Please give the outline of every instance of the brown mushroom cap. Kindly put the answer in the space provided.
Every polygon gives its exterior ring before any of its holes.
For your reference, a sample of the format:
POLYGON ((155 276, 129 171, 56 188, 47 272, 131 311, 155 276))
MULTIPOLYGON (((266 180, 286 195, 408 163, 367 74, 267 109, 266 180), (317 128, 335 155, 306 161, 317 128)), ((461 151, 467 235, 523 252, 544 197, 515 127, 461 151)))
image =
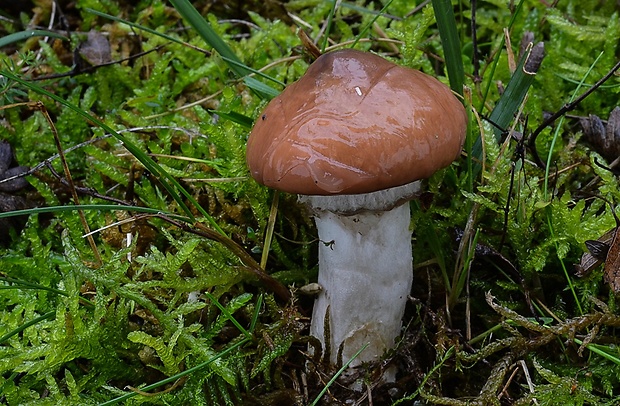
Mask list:
POLYGON ((429 177, 438 170, 447 166, 459 156, 464 141, 467 123, 467 115, 462 104, 445 85, 432 77, 418 71, 396 65, 374 54, 348 49, 326 53, 317 59, 302 78, 289 86, 278 96, 271 101, 256 122, 247 143, 247 162, 252 175, 257 181, 269 187, 287 192, 310 195, 355 194, 366 193, 398 186, 429 177))

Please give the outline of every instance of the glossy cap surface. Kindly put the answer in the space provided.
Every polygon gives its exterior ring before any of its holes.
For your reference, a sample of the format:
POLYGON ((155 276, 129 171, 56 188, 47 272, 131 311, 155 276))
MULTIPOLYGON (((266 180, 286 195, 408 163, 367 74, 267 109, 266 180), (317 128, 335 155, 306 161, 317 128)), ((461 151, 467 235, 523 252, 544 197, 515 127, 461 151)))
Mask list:
POLYGON ((258 118, 250 135, 247 147, 247 162, 252 175, 258 182, 272 188, 292 193, 311 195, 360 194, 386 189, 429 177, 438 170, 447 166, 459 156, 466 133, 467 116, 463 105, 443 83, 421 72, 396 65, 374 54, 349 49, 325 53, 315 61, 301 79, 287 87, 281 94, 272 100, 258 118))

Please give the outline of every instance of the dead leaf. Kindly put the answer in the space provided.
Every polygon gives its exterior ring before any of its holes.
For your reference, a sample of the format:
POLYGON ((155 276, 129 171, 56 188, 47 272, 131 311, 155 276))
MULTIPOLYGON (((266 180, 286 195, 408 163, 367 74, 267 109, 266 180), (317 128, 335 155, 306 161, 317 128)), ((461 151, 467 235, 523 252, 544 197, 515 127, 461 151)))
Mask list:
POLYGON ((609 162, 615 160, 620 154, 620 107, 616 107, 610 114, 608 120, 605 122, 595 115, 591 115, 580 119, 580 123, 583 129, 584 139, 591 145, 594 150, 600 154, 609 162))
POLYGON ((607 232, 597 240, 587 240, 585 243, 589 252, 583 254, 580 263, 575 266, 576 270, 576 276, 581 277, 588 275, 592 270, 602 263, 605 263, 603 276, 605 281, 615 293, 620 293, 620 237, 618 231, 620 228, 617 227, 607 232))
POLYGON ((607 256, 605 260, 604 275, 604 279, 610 286, 615 293, 620 293, 620 239, 619 235, 617 227, 608 250, 607 256))
POLYGON ((81 57, 90 64, 94 66, 105 64, 111 62, 111 48, 109 42, 106 37, 97 31, 91 30, 88 34, 87 40, 79 45, 78 50, 81 57))
POLYGON ((304 30, 300 28, 298 31, 298 38, 300 39, 303 46, 306 51, 315 59, 321 56, 321 51, 304 30))
POLYGON ((588 251, 583 254, 580 263, 575 265, 575 272, 576 276, 581 277, 587 276, 589 274, 599 265, 605 261, 609 250, 609 246, 615 235, 616 229, 614 228, 607 232, 597 240, 588 240, 584 242, 588 251))

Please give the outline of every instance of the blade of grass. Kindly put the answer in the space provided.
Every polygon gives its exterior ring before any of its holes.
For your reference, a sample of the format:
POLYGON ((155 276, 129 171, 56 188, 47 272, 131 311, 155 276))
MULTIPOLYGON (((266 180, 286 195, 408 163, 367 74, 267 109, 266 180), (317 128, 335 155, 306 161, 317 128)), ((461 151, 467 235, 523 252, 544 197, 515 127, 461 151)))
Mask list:
POLYGON ((0 48, 1 48, 10 44, 17 42, 36 36, 47 37, 51 37, 60 39, 64 40, 68 40, 68 38, 64 36, 50 31, 40 30, 26 30, 16 33, 10 34, 0 38, 0 48))
MULTIPOLYGON (((474 165, 472 152, 474 143, 474 128, 472 125, 468 125, 464 146, 464 150, 466 154, 467 181, 467 190, 473 193, 474 189, 473 185, 475 177, 473 170, 474 165)), ((479 123, 479 118, 473 108, 472 101, 472 92, 470 88, 464 88, 464 100, 468 117, 466 122, 472 123, 475 118, 479 123)))
POLYGON ((448 308, 451 309, 455 306, 461 295, 465 286, 472 262, 474 259, 475 253, 475 249, 479 235, 480 230, 476 230, 474 235, 467 247, 464 247, 466 253, 460 267, 456 268, 452 280, 450 292, 448 298, 448 308))
POLYGON ((354 354, 337 372, 327 383, 311 404, 308 406, 316 406, 320 400, 330 387, 336 380, 348 367, 351 362, 358 357, 361 352, 366 349, 369 344, 367 343, 354 354))
POLYGON ((329 34, 331 31, 332 22, 337 8, 339 6, 340 0, 333 0, 332 5, 332 6, 328 15, 327 23, 326 28, 324 34, 323 33, 324 37, 321 47, 321 54, 325 53, 325 50, 327 47, 329 36, 329 34))
POLYGON ((249 331, 252 332, 254 331, 259 317, 261 308, 262 308, 263 299, 263 295, 261 292, 258 297, 255 307, 255 311, 251 320, 249 331))
POLYGON ((263 83, 254 78, 250 77, 245 77, 244 82, 249 88, 256 92, 264 99, 270 100, 279 94, 280 92, 266 84, 263 83))
MULTIPOLYGON (((612 352, 617 352, 617 350, 613 350, 607 346, 591 343, 587 345, 586 344, 586 348, 604 358, 620 366, 620 359, 612 354, 612 352)), ((573 338, 573 341, 582 346, 583 341, 577 338, 573 338)))
POLYGON ((457 31, 457 27, 451 0, 432 0, 432 4, 434 11, 444 52, 445 62, 451 89, 459 95, 463 96, 464 71, 460 41, 457 31))
POLYGON ((127 211, 147 213, 158 215, 164 215, 185 222, 189 222, 192 220, 186 217, 164 212, 162 210, 146 207, 117 205, 95 204, 87 204, 78 206, 73 205, 41 207, 7 212, 0 212, 0 218, 4 218, 18 216, 24 216, 41 213, 50 213, 66 211, 87 210, 116 211, 127 211))
POLYGON ((0 290, 13 289, 25 289, 42 290, 64 296, 69 296, 66 292, 61 290, 22 280, 8 277, 0 277, 0 281, 10 283, 13 285, 5 286, 0 286, 0 290))
POLYGON ((252 68, 242 63, 222 56, 223 60, 230 64, 236 65, 245 69, 246 69, 252 73, 278 84, 284 87, 286 86, 286 84, 258 70, 252 68))
MULTIPOLYGON (((582 82, 557 73, 554 73, 554 75, 564 81, 586 88, 590 88, 596 85, 595 83, 582 83, 582 82)), ((615 88, 620 87, 620 83, 615 84, 603 85, 602 85, 597 88, 601 89, 611 89, 615 88)))
POLYGON ((55 309, 51 311, 46 313, 32 320, 9 332, 0 338, 0 344, 3 344, 7 340, 12 337, 18 334, 27 328, 40 322, 44 320, 52 318, 56 313, 55 309))
POLYGON ((559 253, 561 252, 559 245, 553 226, 551 213, 550 206, 547 206, 547 216, 548 226, 550 235, 553 239, 556 250, 557 257, 560 262, 562 269, 570 291, 572 295, 580 315, 584 314, 583 308, 580 301, 579 296, 576 291, 574 284, 572 283, 572 279, 567 268, 564 260, 559 253))
POLYGON ((389 0, 382 8, 379 12, 375 14, 374 18, 364 27, 356 37, 355 40, 351 46, 351 48, 354 48, 362 37, 363 37, 370 28, 376 21, 379 17, 381 17, 390 5, 391 4, 393 0, 389 0))
MULTIPOLYGON (((536 72, 538 68, 531 70, 526 68, 530 55, 529 51, 522 56, 512 77, 489 117, 489 121, 493 124, 496 141, 499 143, 507 128, 514 118, 516 112, 518 111, 535 79, 536 72)), ((473 168, 474 178, 478 175, 481 169, 480 163, 482 156, 482 138, 478 137, 472 148, 472 155, 477 161, 473 168)), ((545 49, 541 42, 532 48, 532 51, 539 53, 545 49)))
POLYGON ((264 241, 263 248, 260 265, 262 269, 266 269, 267 262, 269 254, 271 243, 273 236, 278 208, 279 198, 279 192, 276 190, 274 194, 271 207, 264 241))
POLYGON ((232 111, 227 112, 218 110, 208 110, 209 113, 213 114, 217 114, 217 115, 244 127, 244 128, 251 129, 253 124, 253 120, 246 116, 236 112, 232 111))
POLYGON ((221 56, 226 58, 230 61, 238 62, 235 64, 229 64, 230 68, 237 76, 242 77, 251 73, 248 69, 244 67, 241 61, 234 52, 218 34, 214 31, 210 25, 194 7, 188 0, 169 0, 182 17, 198 32, 200 36, 218 52, 221 56))
MULTIPOLYGON (((18 289, 22 290, 26 289, 41 290, 64 296, 69 296, 66 292, 61 290, 26 281, 18 279, 6 277, 0 277, 0 281, 2 281, 13 284, 9 286, 0 286, 0 290, 14 289, 18 289)), ((27 328, 44 320, 51 318, 57 311, 51 311, 24 324, 0 337, 0 345, 13 336, 20 333, 27 328)), ((80 296, 79 300, 89 307, 94 307, 94 303, 85 298, 80 296)))
MULTIPOLYGON (((491 67, 491 71, 489 77, 487 81, 487 85, 484 91, 484 95, 478 107, 478 112, 483 112, 484 107, 491 87, 494 82, 493 78, 501 55, 500 51, 504 48, 505 44, 505 38, 506 37, 502 36, 498 49, 495 53, 496 55, 493 61, 493 65, 491 67)), ((524 0, 520 0, 516 7, 515 11, 512 15, 507 28, 509 32, 510 32, 514 23, 522 8, 524 0)))
MULTIPOLYGON (((125 20, 121 18, 98 11, 88 7, 84 9, 84 10, 92 14, 124 24, 129 26, 149 33, 163 38, 176 43, 183 45, 191 46, 190 44, 177 38, 141 25, 130 21, 125 20)), ((206 51, 201 49, 200 51, 209 53, 206 51)), ((192 46, 196 50, 197 48, 192 46)))
MULTIPOLYGON (((232 71, 239 77, 243 77, 253 72, 237 57, 234 52, 218 34, 214 31, 210 25, 200 14, 188 0, 169 0, 182 17, 198 32, 200 36, 218 52, 225 60, 232 71)), ((265 99, 272 98, 273 92, 280 93, 275 89, 271 88, 271 91, 265 92, 260 89, 256 89, 250 86, 260 96, 265 99)), ((249 83, 253 83, 251 80, 249 83)))
POLYGON ((245 335, 247 339, 251 338, 251 334, 244 328, 241 325, 225 307, 221 304, 219 302, 215 297, 208 292, 203 293, 215 304, 225 317, 231 321, 239 330, 241 332, 245 335))
MULTIPOLYGON (((513 119, 515 114, 519 109, 527 93, 533 82, 539 66, 533 71, 526 68, 529 59, 530 53, 526 52, 522 57, 516 70, 504 92, 489 117, 490 121, 495 124, 494 129, 495 138, 498 143, 500 142, 503 134, 503 129, 507 128, 513 119)), ((532 52, 541 52, 542 42, 532 48, 532 52)))
POLYGON ((348 9, 356 11, 360 13, 364 13, 374 15, 381 17, 385 17, 391 20, 401 21, 404 19, 395 15, 391 15, 384 12, 386 7, 383 7, 381 11, 369 10, 368 8, 356 5, 356 4, 348 2, 342 2, 341 5, 344 8, 348 8, 348 9))
POLYGON ((442 357, 431 369, 428 373, 426 373, 421 383, 418 387, 412 394, 402 398, 393 403, 393 405, 397 405, 403 402, 409 402, 415 399, 425 386, 427 382, 445 363, 448 360, 452 357, 455 352, 455 346, 451 346, 442 357))

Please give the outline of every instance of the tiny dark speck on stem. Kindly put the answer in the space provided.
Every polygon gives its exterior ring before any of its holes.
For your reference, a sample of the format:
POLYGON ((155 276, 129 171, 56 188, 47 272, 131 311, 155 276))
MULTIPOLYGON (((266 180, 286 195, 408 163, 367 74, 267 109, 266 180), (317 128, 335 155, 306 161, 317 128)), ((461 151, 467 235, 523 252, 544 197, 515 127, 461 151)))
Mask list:
POLYGON ((262 116, 262 120, 265 120, 266 119, 266 115, 264 113, 262 116))

